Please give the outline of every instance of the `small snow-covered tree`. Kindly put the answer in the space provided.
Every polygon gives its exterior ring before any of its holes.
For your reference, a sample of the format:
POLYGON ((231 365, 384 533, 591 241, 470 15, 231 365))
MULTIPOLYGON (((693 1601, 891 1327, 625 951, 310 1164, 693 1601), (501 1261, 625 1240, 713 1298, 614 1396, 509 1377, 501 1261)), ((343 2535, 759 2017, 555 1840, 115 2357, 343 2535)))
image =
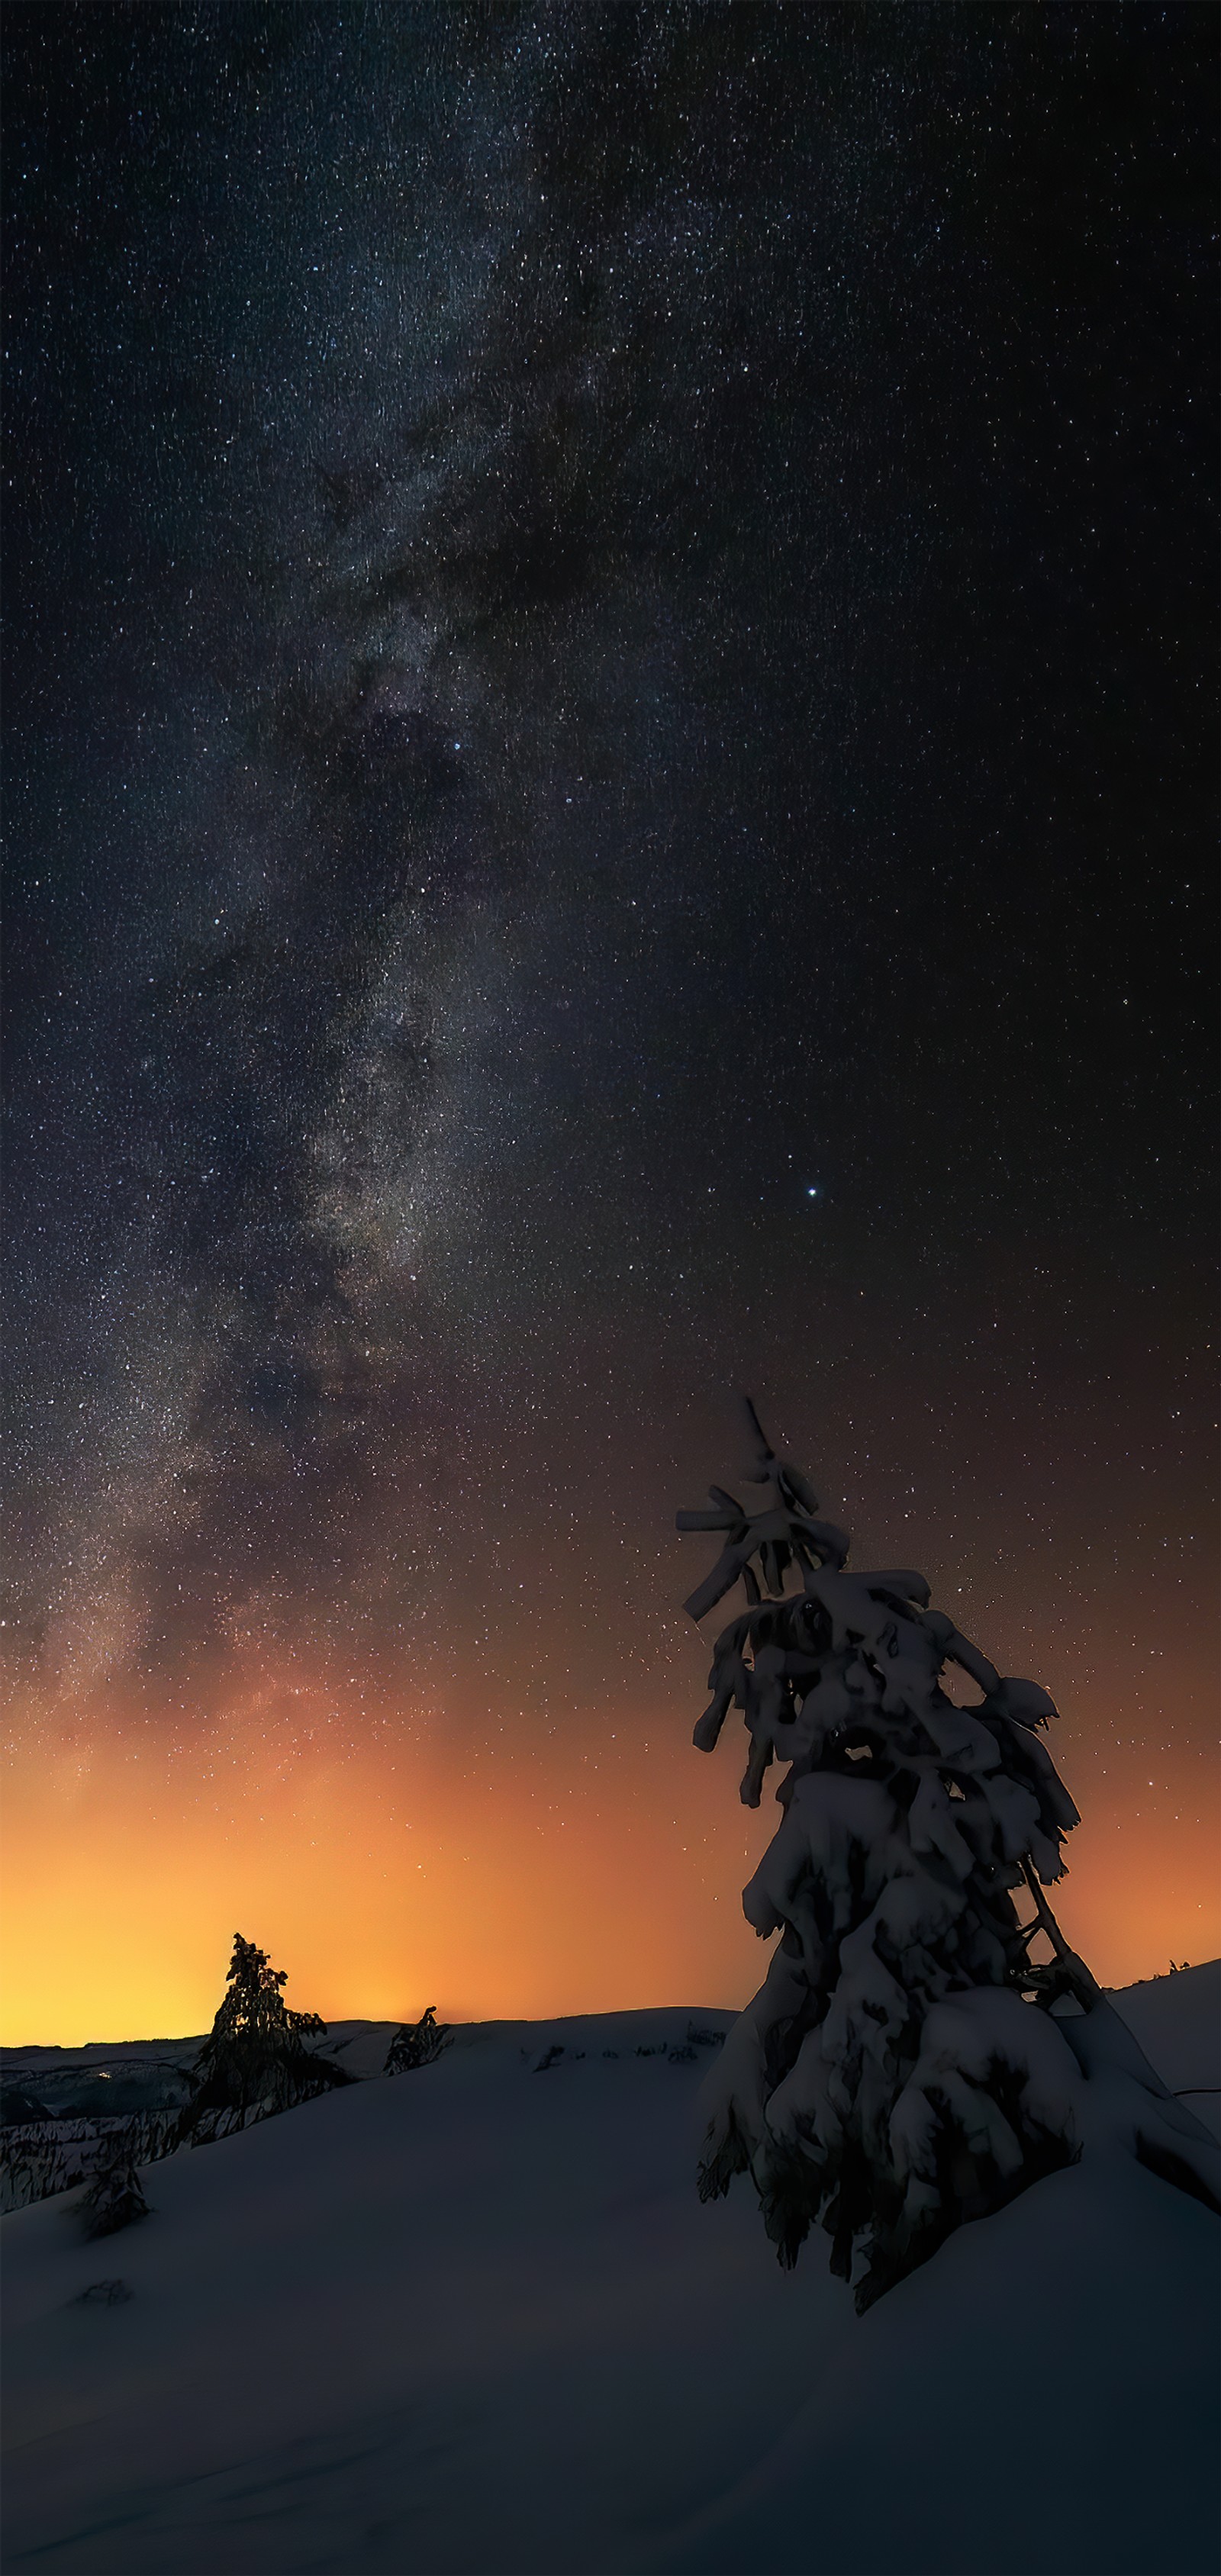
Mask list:
POLYGON ((755 1808, 771 1764, 786 1763, 780 1826, 742 1901, 759 1935, 781 1934, 764 1986, 730 2032, 707 2089, 710 2119, 699 2187, 703 2198, 725 2193, 734 2174, 750 2171, 782 2263, 791 2265, 813 2221, 832 2236, 832 2268, 847 2280, 862 2256, 856 2296, 861 2309, 927 2257, 960 2221, 989 2212, 1105 2132, 1170 2180, 1219 2206, 1215 2150, 1202 2127, 1166 2091, 1054 1921, 1043 1890, 1062 1875, 1062 1838, 1079 1818, 1042 1739, 1054 1705, 1035 1683, 1002 1678, 909 1569, 848 1573, 848 1535, 822 1518, 806 1476, 775 1456, 748 1402, 753 1483, 768 1490, 757 1513, 713 1486, 710 1510, 679 1513, 678 1528, 722 1534, 720 1559, 684 1606, 698 1621, 740 1582, 746 1604, 714 1641, 710 1704, 694 1729, 697 1748, 712 1751, 731 1707, 742 1710, 751 1744, 741 1798, 755 1808), (948 1667, 974 1685, 979 1698, 962 1706, 945 1689, 948 1667), (1051 1957, 1033 1958, 1040 1933, 1051 1957))
POLYGON ((91 2239, 111 2234, 150 2214, 135 2162, 135 2140, 132 2128, 126 2126, 107 2135, 88 2187, 78 2207, 84 2233, 91 2239))
POLYGON ((281 1995, 287 1972, 272 1969, 268 1955, 236 1933, 226 1992, 195 2064, 193 2093, 183 2115, 179 2134, 185 2138, 279 2111, 350 2080, 342 2069, 303 2045, 307 2036, 324 2035, 327 2027, 318 2015, 288 2010, 281 1995))
POLYGON ((433 2062, 442 2053, 449 2042, 449 2027, 436 2024, 435 2007, 429 2006, 417 2025, 403 2025, 391 2041, 386 2057, 384 2071, 391 2074, 415 2070, 433 2062))

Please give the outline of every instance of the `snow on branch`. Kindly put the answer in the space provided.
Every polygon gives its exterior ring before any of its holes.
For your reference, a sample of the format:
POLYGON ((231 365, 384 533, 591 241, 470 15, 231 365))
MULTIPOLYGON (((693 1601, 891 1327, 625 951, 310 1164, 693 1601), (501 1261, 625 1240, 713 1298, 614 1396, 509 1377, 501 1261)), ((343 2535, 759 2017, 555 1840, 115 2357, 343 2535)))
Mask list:
POLYGON ((1040 1685, 1006 1677, 931 1599, 928 1584, 914 1571, 847 1572, 848 1535, 821 1518, 809 1478, 774 1452, 750 1400, 743 1402, 750 1483, 765 1490, 758 1512, 713 1485, 710 1509, 679 1513, 679 1530, 723 1536, 720 1557, 685 1605, 697 1621, 740 1584, 743 1603, 713 1641, 709 1704, 693 1730, 696 1747, 712 1752, 731 1710, 742 1714, 749 1745, 741 1799, 757 1807, 768 1770, 781 1764, 781 1823, 742 1901, 759 1936, 781 1935, 764 1986, 730 2033, 706 2091, 710 2117, 700 2188, 706 2198, 749 2169, 781 2261, 790 2264, 815 2220, 832 2236, 832 2267, 856 2281, 862 2308, 926 2257, 961 2220, 985 2214, 1104 2134, 1180 2185, 1220 2205, 1213 2143, 1147 2066, 1086 1968, 1064 1941, 1043 1891, 1064 1874, 1063 1839, 1080 1819, 1042 1737, 1057 1711, 1040 1685), (967 1676, 980 1697, 963 1707, 944 1688, 948 1666, 967 1676), (1036 1964, 1031 1949, 1042 1938, 1052 1956, 1036 1964))

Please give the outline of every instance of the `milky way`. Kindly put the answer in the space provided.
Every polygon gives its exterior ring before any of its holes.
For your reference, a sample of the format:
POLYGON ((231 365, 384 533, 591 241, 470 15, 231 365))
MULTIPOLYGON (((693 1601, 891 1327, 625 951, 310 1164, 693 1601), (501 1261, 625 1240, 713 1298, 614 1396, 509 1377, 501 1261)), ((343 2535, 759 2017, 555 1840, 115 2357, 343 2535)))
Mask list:
MULTIPOLYGON (((9 0, 9 1207, 13 1602, 20 1728, 70 1724, 110 1686, 177 1742, 224 1727, 229 1664, 308 1651, 372 1702, 410 1672, 445 1702, 444 1636, 513 1689, 681 1664, 667 1524, 691 1477, 727 1465, 728 1391, 746 1378, 892 1553, 904 1516, 1001 1617, 1058 1642, 1131 1599, 1134 1650, 1195 1597, 1206 1468, 1207 862, 1211 314, 1211 13, 1097 9, 33 7, 9 0)), ((1118 1731, 1178 1798, 1170 1706, 1149 1697, 1118 1731)))

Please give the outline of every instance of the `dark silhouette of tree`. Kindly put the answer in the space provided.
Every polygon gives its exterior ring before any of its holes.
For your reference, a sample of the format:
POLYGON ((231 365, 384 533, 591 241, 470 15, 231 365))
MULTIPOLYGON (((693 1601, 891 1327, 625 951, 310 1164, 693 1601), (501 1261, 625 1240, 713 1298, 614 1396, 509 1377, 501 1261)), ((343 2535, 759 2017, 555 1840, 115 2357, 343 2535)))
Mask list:
POLYGON ((236 1933, 226 1992, 194 2067, 195 2087, 181 2118, 180 2136, 193 2140, 285 2109, 351 2080, 345 2071, 305 2046, 305 2038, 325 2034, 326 2026, 317 2014, 288 2010, 281 1995, 287 1972, 272 1969, 268 1955, 236 1933))
POLYGON ((1164 2178, 1218 2207, 1217 2151, 1201 2125, 1168 2093, 1058 1927, 1043 1890, 1063 1874, 1062 1839, 1079 1818, 1041 1737, 1056 1710, 1040 1686, 1005 1678, 930 1600, 928 1584, 912 1570, 848 1573, 848 1534, 822 1518, 806 1476, 775 1456, 748 1402, 751 1482, 767 1490, 758 1513, 713 1486, 710 1510, 680 1513, 678 1528, 722 1533, 722 1555, 685 1607, 698 1620, 740 1582, 746 1603, 714 1642, 710 1704, 695 1728, 696 1747, 711 1752, 731 1707, 742 1710, 751 1744, 741 1798, 756 1807, 771 1764, 784 1763, 781 1824, 742 1901, 759 1935, 781 1934, 764 1986, 730 2032, 706 2091, 710 2114, 700 2196, 725 2193, 734 2174, 750 2171, 782 2263, 791 2265, 813 2221, 832 2235, 832 2267, 847 2280, 861 2255, 860 2308, 927 2257, 960 2221, 985 2214, 1096 2140, 1122 2144, 1164 2178), (979 1694, 963 1706, 943 1687, 950 1667, 979 1694))
POLYGON ((91 2181, 78 2207, 84 2234, 91 2239, 111 2234, 150 2214, 135 2162, 135 2137, 132 2129, 126 2126, 107 2135, 91 2181))
POLYGON ((411 2071, 434 2061, 448 2044, 450 2034, 447 2026, 437 2025, 434 2006, 429 2006, 417 2025, 403 2025, 391 2042, 387 2054, 384 2071, 388 2073, 411 2071))

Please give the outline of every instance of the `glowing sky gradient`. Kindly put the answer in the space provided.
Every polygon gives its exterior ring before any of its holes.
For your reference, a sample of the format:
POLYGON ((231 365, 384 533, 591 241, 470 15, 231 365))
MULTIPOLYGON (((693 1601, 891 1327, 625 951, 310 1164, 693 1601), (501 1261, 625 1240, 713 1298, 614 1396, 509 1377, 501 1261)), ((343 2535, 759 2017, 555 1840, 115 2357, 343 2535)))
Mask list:
POLYGON ((1204 10, 363 6, 9 4, 7 47, 7 1384, 5 2036, 42 2042, 205 2027, 238 1928, 290 1971, 290 1999, 333 2016, 537 2014, 747 1996, 762 1964, 738 1897, 770 1818, 739 1809, 735 1757, 690 1751, 708 1655, 678 1607, 696 1575, 672 1516, 737 1467, 732 1391, 746 1386, 870 1563, 914 1563, 1000 1668, 1043 1682, 1064 1711, 1055 1758, 1081 1809, 1062 1914, 1097 1974, 1113 1983, 1216 1953, 1213 741, 1215 17, 1204 10))
MULTIPOLYGON (((630 1673, 593 1684, 599 1641, 581 1628, 579 1568, 557 1610, 553 1574, 512 1557, 496 1607, 502 1622, 497 1645, 434 1670, 434 1696, 409 1702, 324 1675, 306 1653, 201 1677, 195 1735, 166 1742, 153 1705, 100 1686, 50 1758, 47 1737, 11 1767, 6 1798, 4 2039, 51 2033, 65 2043, 137 2031, 170 2035, 207 2026, 224 1976, 227 1930, 251 1923, 290 1970, 295 2001, 332 2017, 413 2018, 430 2001, 448 2018, 532 2017, 674 2001, 742 2003, 757 1983, 763 1952, 740 1913, 739 1892, 773 1830, 769 1794, 755 1815, 737 1802, 740 1761, 733 1728, 713 1760, 689 1745, 707 1660, 677 1604, 700 1548, 658 1531, 653 1548, 623 1532, 619 1568, 602 1574, 604 1666, 617 1633, 633 1641, 630 1673)), ((1096 1491, 1097 1462, 1056 1460, 1057 1418, 1047 1407, 1039 1445, 1018 1460, 1010 1496, 994 1495, 988 1456, 931 1464, 925 1426, 905 1485, 901 1441, 852 1561, 889 1563, 909 1554, 934 1577, 936 1597, 1010 1669, 1039 1676, 1059 1699, 1056 1756, 1084 1814, 1055 1903, 1066 1930, 1106 1983, 1121 1984, 1221 1948, 1209 1567, 1204 1524, 1170 1544, 1142 1461, 1112 1458, 1112 1511, 1081 1541, 1082 1487, 1096 1491), (935 1534, 965 1523, 962 1595, 935 1534)), ((465 1587, 472 1631, 481 1625, 474 1568, 465 1587)), ((727 1460, 737 1457, 729 1405, 719 1427, 727 1460)), ((599 1489, 575 1478, 592 1515, 599 1489)))

